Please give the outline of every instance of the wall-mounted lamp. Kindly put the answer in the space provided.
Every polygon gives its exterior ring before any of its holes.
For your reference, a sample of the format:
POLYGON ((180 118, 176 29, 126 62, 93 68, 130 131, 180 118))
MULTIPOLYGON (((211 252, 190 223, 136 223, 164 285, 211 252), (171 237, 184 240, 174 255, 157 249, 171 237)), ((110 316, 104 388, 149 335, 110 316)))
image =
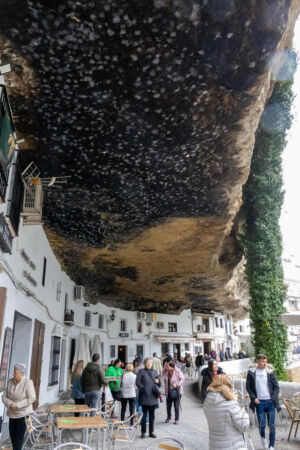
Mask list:
POLYGON ((116 311, 114 310, 112 310, 110 316, 109 314, 109 319, 112 323, 115 319, 116 317, 116 311))

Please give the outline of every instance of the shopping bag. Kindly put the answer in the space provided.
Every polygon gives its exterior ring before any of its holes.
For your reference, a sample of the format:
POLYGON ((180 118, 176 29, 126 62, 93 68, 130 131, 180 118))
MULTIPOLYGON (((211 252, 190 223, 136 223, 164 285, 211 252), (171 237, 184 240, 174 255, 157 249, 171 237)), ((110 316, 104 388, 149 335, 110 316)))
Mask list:
POLYGON ((108 385, 107 387, 106 385, 105 389, 104 394, 105 392, 105 403, 114 402, 114 400, 112 396, 111 391, 108 385))

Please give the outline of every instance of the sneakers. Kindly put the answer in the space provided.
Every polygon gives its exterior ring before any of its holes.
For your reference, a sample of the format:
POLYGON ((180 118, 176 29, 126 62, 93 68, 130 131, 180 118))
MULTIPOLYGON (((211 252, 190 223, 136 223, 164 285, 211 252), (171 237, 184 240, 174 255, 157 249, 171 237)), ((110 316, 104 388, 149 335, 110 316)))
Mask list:
POLYGON ((270 447, 269 450, 274 450, 274 447, 270 447))
POLYGON ((261 440, 263 449, 267 449, 269 448, 267 442, 266 438, 261 437, 261 440))

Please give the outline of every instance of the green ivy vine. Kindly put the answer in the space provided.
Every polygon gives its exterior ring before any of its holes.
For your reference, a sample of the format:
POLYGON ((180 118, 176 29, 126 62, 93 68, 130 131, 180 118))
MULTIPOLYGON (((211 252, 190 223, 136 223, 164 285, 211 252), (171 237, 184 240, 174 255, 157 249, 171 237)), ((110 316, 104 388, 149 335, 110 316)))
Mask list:
POLYGON ((288 63, 285 67, 283 81, 277 81, 274 86, 273 92, 266 105, 257 130, 254 150, 249 178, 244 190, 245 225, 242 240, 244 246, 246 258, 246 276, 249 284, 250 300, 250 318, 253 328, 252 339, 256 354, 263 353, 267 355, 269 361, 274 365, 277 376, 282 380, 287 380, 287 375, 285 370, 286 354, 288 346, 287 328, 280 320, 280 316, 285 310, 283 304, 286 297, 286 288, 281 260, 282 252, 282 240, 279 222, 283 200, 282 159, 282 153, 286 145, 286 135, 292 121, 291 107, 293 98, 292 90, 293 78, 296 67, 296 56, 294 52, 289 52, 288 63))

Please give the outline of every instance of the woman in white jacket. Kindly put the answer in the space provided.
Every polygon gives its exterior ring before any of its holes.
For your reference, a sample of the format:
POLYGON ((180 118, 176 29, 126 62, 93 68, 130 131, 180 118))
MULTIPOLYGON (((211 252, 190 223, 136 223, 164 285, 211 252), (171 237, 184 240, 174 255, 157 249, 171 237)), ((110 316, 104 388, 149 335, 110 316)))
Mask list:
POLYGON ((240 406, 236 400, 236 398, 232 391, 232 385, 229 379, 226 375, 217 375, 214 379, 212 383, 208 388, 208 394, 204 403, 204 411, 209 427, 209 450, 247 450, 247 446, 243 434, 249 427, 249 415, 240 406))
MULTIPOLYGON (((129 404, 130 416, 134 415, 135 410, 136 396, 136 388, 135 384, 136 380, 136 376, 133 372, 133 364, 126 364, 126 371, 123 376, 122 381, 122 385, 121 392, 122 390, 121 411, 121 420, 123 421, 125 420, 125 416, 127 405, 127 401, 129 404)), ((131 426, 133 423, 133 419, 131 419, 131 426)))

